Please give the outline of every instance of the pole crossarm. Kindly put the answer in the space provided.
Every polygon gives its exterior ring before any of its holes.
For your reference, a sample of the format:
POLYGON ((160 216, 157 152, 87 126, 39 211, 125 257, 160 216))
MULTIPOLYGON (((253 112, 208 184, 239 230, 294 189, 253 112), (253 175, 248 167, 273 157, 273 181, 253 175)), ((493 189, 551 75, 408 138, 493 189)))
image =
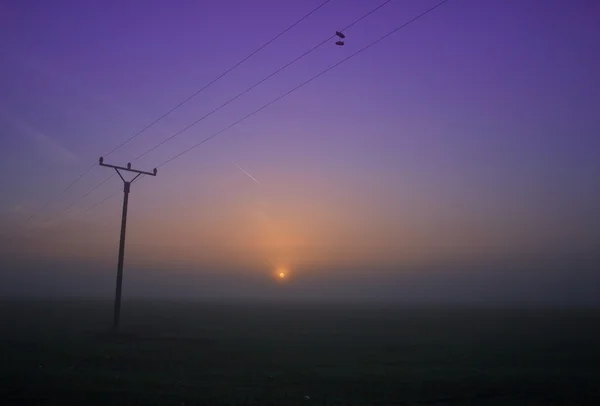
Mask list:
POLYGON ((157 172, 157 168, 154 168, 152 172, 143 171, 134 169, 131 168, 131 163, 127 163, 127 167, 123 167, 114 165, 106 164, 104 162, 103 157, 99 157, 99 165, 102 166, 113 168, 118 171, 117 172, 120 176, 119 170, 122 170, 136 173, 141 175, 142 174, 152 176, 156 176, 157 172))

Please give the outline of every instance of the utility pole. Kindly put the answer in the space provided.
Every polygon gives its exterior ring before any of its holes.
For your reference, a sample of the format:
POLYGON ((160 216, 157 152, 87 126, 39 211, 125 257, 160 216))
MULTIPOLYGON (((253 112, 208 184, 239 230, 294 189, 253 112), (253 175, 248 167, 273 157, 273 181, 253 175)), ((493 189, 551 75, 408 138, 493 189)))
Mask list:
POLYGON ((155 167, 152 172, 148 172, 132 169, 131 168, 131 163, 127 163, 127 167, 123 167, 105 164, 102 156, 99 159, 99 165, 115 169, 117 173, 122 180, 124 185, 124 196, 122 212, 122 220, 121 225, 117 275, 114 309, 113 322, 112 329, 114 333, 118 333, 119 327, 121 300, 122 284, 125 239, 128 203, 128 198, 130 190, 130 185, 142 174, 156 177, 157 171, 155 167), (138 174, 130 181, 126 181, 121 174, 120 170, 131 172, 138 174))

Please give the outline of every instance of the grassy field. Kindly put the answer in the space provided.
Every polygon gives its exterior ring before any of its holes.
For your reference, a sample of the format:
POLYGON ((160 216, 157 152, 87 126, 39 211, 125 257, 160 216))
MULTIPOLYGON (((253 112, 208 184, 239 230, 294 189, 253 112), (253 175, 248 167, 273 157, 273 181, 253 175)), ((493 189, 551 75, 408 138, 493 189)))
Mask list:
POLYGON ((0 375, 2 404, 113 405, 337 405, 556 405, 600 404, 600 311, 568 310, 413 307, 258 303, 124 302, 121 336, 115 338, 103 333, 111 323, 111 303, 86 301, 45 302, 5 301, 0 303, 2 322, 0 375))

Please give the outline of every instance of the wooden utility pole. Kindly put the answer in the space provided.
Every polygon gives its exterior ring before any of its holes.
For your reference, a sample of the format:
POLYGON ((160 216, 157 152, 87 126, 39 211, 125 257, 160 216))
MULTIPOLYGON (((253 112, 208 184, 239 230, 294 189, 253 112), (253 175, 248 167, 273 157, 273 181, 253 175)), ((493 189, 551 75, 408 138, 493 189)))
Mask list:
POLYGON ((157 171, 155 167, 152 172, 148 172, 132 169, 131 168, 131 163, 127 163, 127 167, 123 167, 105 164, 102 156, 99 159, 99 165, 115 169, 117 173, 122 180, 124 185, 124 196, 122 212, 122 217, 119 248, 116 287, 112 331, 117 334, 119 328, 121 299, 123 268, 124 256, 125 240, 127 216, 128 204, 128 199, 131 183, 137 179, 142 174, 156 177, 157 171), (126 181, 121 174, 120 170, 125 171, 132 172, 137 174, 131 181, 126 181))

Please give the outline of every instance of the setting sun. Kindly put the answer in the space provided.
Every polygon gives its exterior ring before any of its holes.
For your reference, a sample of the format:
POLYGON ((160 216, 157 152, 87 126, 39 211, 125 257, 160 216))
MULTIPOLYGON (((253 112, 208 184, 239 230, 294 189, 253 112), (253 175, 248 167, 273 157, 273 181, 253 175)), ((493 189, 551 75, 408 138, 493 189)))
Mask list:
POLYGON ((273 275, 275 279, 281 282, 288 280, 289 276, 289 274, 288 269, 283 267, 278 267, 280 268, 276 269, 273 275))

